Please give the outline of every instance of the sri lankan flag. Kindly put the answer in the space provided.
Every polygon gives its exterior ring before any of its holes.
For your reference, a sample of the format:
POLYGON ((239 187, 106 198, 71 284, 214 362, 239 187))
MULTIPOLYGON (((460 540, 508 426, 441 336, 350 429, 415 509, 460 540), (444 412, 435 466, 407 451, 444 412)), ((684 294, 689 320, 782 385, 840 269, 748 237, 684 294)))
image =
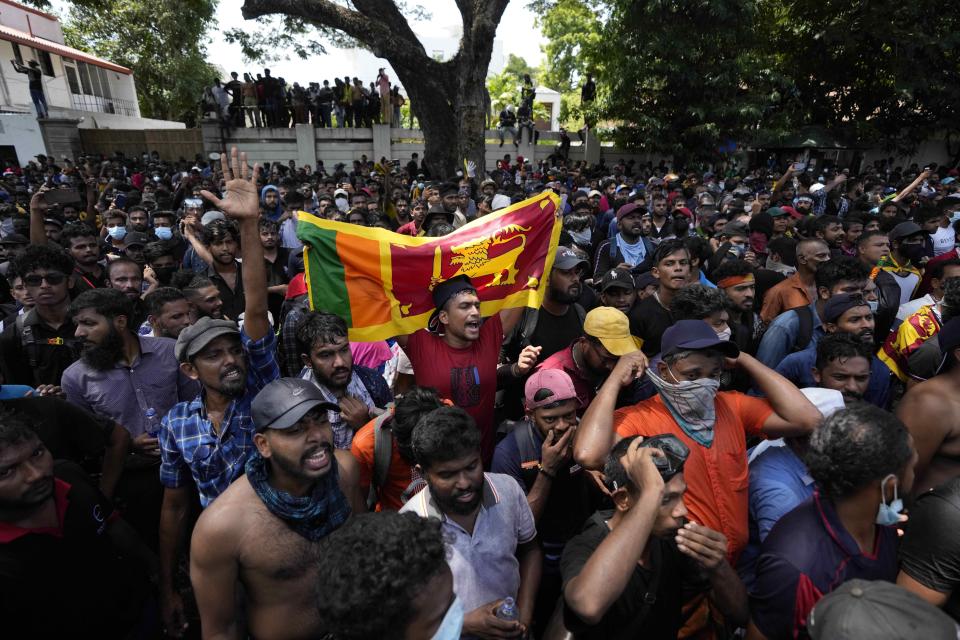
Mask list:
POLYGON ((460 274, 468 276, 478 290, 482 314, 486 317, 501 309, 521 306, 540 307, 561 230, 558 195, 543 193, 532 198, 474 221, 444 237, 434 238, 404 236, 387 230, 325 220, 303 212, 299 214, 297 235, 304 244, 305 274, 311 308, 335 314, 346 320, 352 341, 374 341, 411 333, 426 326, 433 311, 432 290, 438 284, 460 274))

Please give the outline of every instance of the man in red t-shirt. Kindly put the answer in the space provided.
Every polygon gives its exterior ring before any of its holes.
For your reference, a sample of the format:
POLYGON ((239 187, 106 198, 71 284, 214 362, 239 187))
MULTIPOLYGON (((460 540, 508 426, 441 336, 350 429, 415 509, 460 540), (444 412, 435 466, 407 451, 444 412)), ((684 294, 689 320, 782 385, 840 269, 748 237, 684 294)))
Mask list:
MULTIPOLYGON (((398 336, 396 340, 404 350, 413 366, 415 381, 418 386, 435 388, 442 397, 449 398, 455 406, 462 408, 474 418, 481 433, 481 447, 484 466, 488 468, 492 459, 495 443, 494 401, 497 388, 497 368, 500 349, 504 336, 520 319, 524 307, 505 309, 485 320, 481 317, 480 300, 469 278, 461 275, 437 285, 432 293, 436 310, 430 325, 436 324, 437 332, 421 329, 408 336, 398 336)), ((515 366, 519 375, 525 375, 535 363, 535 359, 523 358, 515 366)))

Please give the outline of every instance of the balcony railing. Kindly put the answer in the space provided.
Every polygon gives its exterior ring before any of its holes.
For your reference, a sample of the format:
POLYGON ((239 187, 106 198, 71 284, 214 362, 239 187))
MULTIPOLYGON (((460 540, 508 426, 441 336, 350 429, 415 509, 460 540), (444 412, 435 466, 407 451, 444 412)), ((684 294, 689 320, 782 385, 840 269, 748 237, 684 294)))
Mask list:
POLYGON ((73 108, 77 110, 91 112, 116 114, 136 117, 138 114, 135 104, 131 101, 118 98, 105 98, 89 95, 71 93, 71 100, 73 108))

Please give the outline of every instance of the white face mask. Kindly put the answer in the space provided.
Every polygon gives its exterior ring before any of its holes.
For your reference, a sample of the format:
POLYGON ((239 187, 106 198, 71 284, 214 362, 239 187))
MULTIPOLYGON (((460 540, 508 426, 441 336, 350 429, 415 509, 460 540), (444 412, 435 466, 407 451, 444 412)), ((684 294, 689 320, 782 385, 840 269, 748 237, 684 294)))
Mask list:
POLYGON ((455 598, 447 610, 441 623, 430 640, 458 640, 462 629, 464 613, 459 597, 455 596, 455 598))
POLYGON ((717 336, 720 340, 727 341, 731 340, 732 332, 732 328, 728 325, 723 331, 717 332, 717 336))

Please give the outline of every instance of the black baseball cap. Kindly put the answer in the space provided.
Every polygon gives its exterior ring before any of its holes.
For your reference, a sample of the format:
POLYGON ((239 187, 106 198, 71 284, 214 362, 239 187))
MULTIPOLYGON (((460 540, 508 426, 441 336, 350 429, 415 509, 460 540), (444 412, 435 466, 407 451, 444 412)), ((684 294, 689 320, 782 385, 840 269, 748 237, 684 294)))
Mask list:
POLYGON ((633 276, 629 270, 617 267, 610 270, 603 275, 600 286, 601 293, 606 291, 610 288, 615 287, 634 290, 636 286, 633 276))
POLYGON ((678 320, 662 334, 660 357, 665 356, 678 351, 714 349, 720 352, 725 356, 731 358, 738 358, 741 352, 735 343, 725 340, 721 340, 710 326, 702 320, 678 320))
POLYGON ((299 378, 279 378, 269 383, 256 395, 251 404, 251 414, 256 432, 261 432, 267 429, 283 430, 293 426, 310 411, 316 409, 339 412, 339 406, 326 400, 319 388, 310 381, 299 378))
POLYGON ((464 275, 458 275, 437 285, 432 292, 432 296, 435 307, 438 310, 442 309, 446 302, 455 295, 466 290, 476 290, 468 276, 464 275))

